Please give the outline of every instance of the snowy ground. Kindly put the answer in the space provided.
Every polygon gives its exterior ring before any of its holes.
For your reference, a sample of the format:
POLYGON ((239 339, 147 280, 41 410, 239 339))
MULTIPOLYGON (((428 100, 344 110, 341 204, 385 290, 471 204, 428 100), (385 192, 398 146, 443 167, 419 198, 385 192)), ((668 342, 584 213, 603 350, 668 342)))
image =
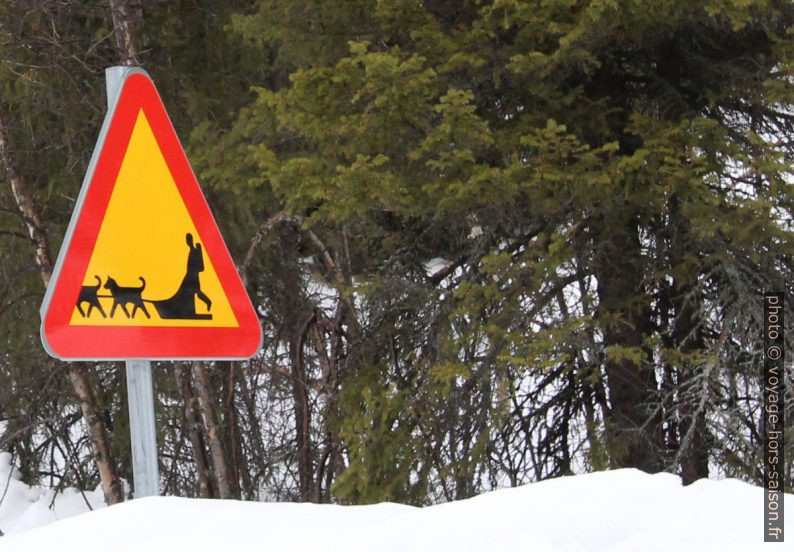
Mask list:
MULTIPOLYGON (((96 509, 105 507, 102 489, 81 493, 71 487, 57 493, 50 489, 38 489, 29 487, 18 480, 16 470, 12 470, 10 465, 11 455, 3 451, 0 455, 0 531, 7 535, 24 531, 96 509)), ((0 536, 0 552, 6 551, 6 540, 0 536)))
MULTIPOLYGON (((576 552, 585 551, 633 552, 650 551, 752 551, 775 545, 763 544, 763 490, 734 480, 702 481, 684 489, 677 477, 667 474, 648 475, 635 470, 619 470, 557 479, 489 493, 468 500, 421 509, 402 505, 344 506, 245 502, 162 497, 141 499, 79 515, 73 515, 88 508, 81 494, 71 491, 57 497, 51 510, 52 493, 30 490, 9 475, 7 456, 0 455, 1 489, 10 483, 0 510, 0 528, 8 534, 0 539, 0 552, 115 550, 120 551, 203 551, 272 550, 369 552, 376 551, 534 551, 576 552)), ((85 494, 93 507, 101 505, 99 491, 85 494)), ((790 520, 794 518, 792 495, 786 496, 790 520)), ((786 531, 794 542, 794 523, 786 522, 786 531)))

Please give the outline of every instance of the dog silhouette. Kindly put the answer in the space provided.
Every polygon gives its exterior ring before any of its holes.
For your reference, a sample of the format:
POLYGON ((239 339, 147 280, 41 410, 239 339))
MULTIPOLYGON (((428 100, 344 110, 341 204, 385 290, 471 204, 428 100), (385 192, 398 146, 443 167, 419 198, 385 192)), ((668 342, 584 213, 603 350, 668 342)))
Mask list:
POLYGON ((141 287, 127 287, 119 286, 117 282, 112 277, 108 276, 104 288, 109 290, 113 298, 113 303, 110 313, 110 317, 112 318, 117 307, 120 306, 127 318, 134 318, 138 309, 142 310, 146 317, 151 318, 144 305, 144 301, 141 296, 142 293, 145 288, 146 283, 143 277, 139 277, 142 283, 141 287), (126 307, 127 304, 133 304, 132 314, 129 313, 126 307))
POLYGON ((97 282, 96 286, 87 286, 85 285, 81 287, 76 306, 83 318, 90 317, 91 311, 96 307, 104 319, 106 315, 101 305, 98 296, 98 291, 102 283, 99 276, 95 275, 97 282), (83 310, 81 303, 88 303, 87 312, 83 310))

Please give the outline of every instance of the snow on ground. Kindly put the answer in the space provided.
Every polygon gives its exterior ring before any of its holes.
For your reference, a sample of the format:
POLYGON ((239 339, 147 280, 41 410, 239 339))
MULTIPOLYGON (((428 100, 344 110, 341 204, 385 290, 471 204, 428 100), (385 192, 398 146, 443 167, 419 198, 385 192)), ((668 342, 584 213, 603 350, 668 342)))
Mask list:
MULTIPOLYGON (((370 552, 377 551, 553 551, 557 552, 728 551, 763 550, 763 491, 736 480, 704 480, 683 488, 678 477, 668 474, 648 475, 636 470, 626 469, 556 479, 489 493, 467 500, 425 508, 388 504, 352 506, 247 502, 156 497, 134 500, 0 538, 1 552, 113 550, 118 551, 205 551, 270 550, 370 552)), ((0 524, 32 517, 39 521, 45 502, 25 493, 22 485, 13 484, 12 504, 29 505, 20 516, 0 509, 0 524)), ((788 522, 785 529, 794 540, 794 523, 788 522)), ((791 511, 792 494, 785 498, 791 511)))
MULTIPOLYGON (((11 467, 11 455, 3 451, 0 455, 0 531, 7 535, 24 531, 105 506, 101 489, 81 493, 73 488, 67 488, 57 494, 51 489, 32 488, 19 481, 17 471, 11 467)), ((5 550, 5 540, 0 540, 0 552, 5 550)))

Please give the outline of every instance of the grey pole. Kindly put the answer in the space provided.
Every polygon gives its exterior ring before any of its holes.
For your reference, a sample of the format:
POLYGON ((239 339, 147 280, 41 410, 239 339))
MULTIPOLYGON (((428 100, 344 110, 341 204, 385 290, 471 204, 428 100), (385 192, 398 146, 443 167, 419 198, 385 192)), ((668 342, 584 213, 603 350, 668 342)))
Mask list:
MULTIPOLYGON (((126 370, 131 446, 132 450, 134 493, 135 498, 159 495, 159 477, 153 396, 151 362, 147 360, 126 360, 126 370)), ((113 108, 124 80, 125 73, 130 67, 116 66, 105 69, 108 110, 113 108)))
POLYGON ((131 444, 133 465, 134 498, 159 495, 159 477, 153 397, 151 362, 146 360, 127 360, 126 365, 126 370, 131 444))

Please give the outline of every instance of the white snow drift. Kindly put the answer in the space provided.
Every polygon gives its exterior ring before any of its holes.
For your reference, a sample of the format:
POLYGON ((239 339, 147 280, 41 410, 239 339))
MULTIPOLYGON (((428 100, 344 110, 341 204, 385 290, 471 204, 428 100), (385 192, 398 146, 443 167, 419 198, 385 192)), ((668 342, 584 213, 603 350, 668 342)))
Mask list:
MULTIPOLYGON (((701 481, 683 488, 678 477, 668 474, 648 475, 636 470, 625 469, 556 479, 489 493, 467 500, 425 508, 390 504, 347 506, 204 500, 163 497, 141 499, 79 515, 34 529, 19 530, 72 513, 82 497, 74 491, 55 501, 55 512, 45 507, 53 496, 37 497, 12 477, 10 491, 0 509, 0 528, 12 534, 0 538, 0 552, 59 551, 203 551, 272 550, 369 552, 378 551, 606 551, 737 551, 770 550, 763 542, 763 490, 735 480, 701 481)), ((785 523, 789 538, 794 541, 794 523, 785 523)), ((791 495, 786 496, 790 519, 794 519, 791 495)), ((89 503, 98 496, 90 493, 89 503)))

